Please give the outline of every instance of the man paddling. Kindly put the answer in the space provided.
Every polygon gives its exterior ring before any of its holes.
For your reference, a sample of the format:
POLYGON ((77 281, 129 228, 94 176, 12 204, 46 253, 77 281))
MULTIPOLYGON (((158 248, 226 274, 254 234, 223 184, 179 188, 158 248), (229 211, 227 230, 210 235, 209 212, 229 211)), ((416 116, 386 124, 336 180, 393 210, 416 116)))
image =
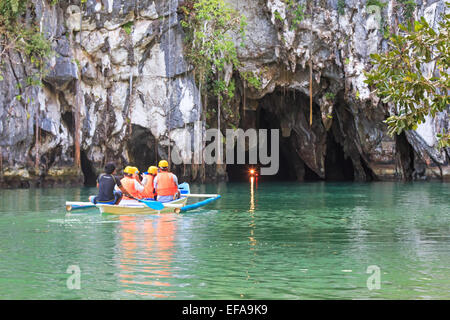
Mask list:
POLYGON ((116 170, 114 163, 108 163, 105 167, 105 172, 100 175, 97 180, 98 195, 89 197, 90 202, 97 204, 97 203, 104 204, 118 204, 121 200, 123 195, 131 196, 130 195, 120 182, 120 178, 114 175, 116 170), (120 190, 114 190, 116 185, 120 190))
POLYGON ((172 173, 168 171, 168 162, 165 160, 161 160, 158 165, 160 171, 159 172, 154 179, 154 187, 156 191, 157 195, 157 201, 162 202, 167 202, 171 201, 180 197, 180 193, 178 189, 178 180, 176 176, 172 173))

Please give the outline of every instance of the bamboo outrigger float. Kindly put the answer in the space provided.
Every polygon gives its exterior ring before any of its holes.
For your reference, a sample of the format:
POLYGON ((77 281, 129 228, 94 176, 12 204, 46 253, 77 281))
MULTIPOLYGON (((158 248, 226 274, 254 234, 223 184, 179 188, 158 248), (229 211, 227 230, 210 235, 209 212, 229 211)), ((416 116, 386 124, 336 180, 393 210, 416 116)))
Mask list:
POLYGON ((84 209, 98 208, 102 214, 123 215, 149 214, 172 213, 177 213, 189 211, 206 205, 220 198, 221 196, 217 194, 191 194, 187 183, 183 183, 180 187, 181 194, 180 198, 166 203, 162 203, 164 209, 156 210, 143 203, 134 200, 119 203, 118 205, 102 204, 94 204, 90 202, 66 202, 66 210, 68 211, 84 209), (193 204, 187 205, 188 197, 204 198, 208 198, 193 204))

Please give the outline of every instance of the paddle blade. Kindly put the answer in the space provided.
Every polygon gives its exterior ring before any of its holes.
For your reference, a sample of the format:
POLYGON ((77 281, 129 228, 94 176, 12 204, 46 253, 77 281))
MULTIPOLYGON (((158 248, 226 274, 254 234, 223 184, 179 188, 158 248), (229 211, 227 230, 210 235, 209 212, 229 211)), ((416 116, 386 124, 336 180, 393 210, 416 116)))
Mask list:
POLYGON ((144 203, 144 204, 152 209, 157 210, 161 210, 165 207, 164 206, 161 202, 155 201, 153 201, 140 200, 138 201, 144 203))

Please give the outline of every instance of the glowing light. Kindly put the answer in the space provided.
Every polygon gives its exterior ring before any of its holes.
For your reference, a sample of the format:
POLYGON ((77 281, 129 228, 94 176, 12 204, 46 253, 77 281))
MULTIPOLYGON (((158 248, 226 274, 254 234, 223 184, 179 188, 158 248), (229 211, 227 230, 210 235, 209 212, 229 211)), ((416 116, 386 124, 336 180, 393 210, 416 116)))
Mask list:
POLYGON ((253 169, 251 169, 249 170, 250 174, 254 174, 255 172, 255 170, 253 169))

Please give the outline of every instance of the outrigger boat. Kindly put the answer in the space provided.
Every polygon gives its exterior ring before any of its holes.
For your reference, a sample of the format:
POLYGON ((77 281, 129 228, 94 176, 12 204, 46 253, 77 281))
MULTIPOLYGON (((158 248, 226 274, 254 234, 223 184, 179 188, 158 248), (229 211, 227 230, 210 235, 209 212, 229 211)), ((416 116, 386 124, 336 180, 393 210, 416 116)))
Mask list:
POLYGON ((123 215, 148 214, 173 213, 177 213, 189 211, 206 205, 207 204, 220 198, 221 196, 217 194, 191 194, 188 183, 184 183, 178 186, 181 194, 180 198, 166 203, 163 203, 152 200, 138 201, 132 200, 122 201, 118 205, 100 204, 94 204, 90 202, 66 202, 66 210, 69 211, 83 209, 98 208, 102 214, 123 215), (187 205, 187 201, 189 197, 208 198, 193 204, 187 205), (161 209, 153 209, 156 207, 161 209))

